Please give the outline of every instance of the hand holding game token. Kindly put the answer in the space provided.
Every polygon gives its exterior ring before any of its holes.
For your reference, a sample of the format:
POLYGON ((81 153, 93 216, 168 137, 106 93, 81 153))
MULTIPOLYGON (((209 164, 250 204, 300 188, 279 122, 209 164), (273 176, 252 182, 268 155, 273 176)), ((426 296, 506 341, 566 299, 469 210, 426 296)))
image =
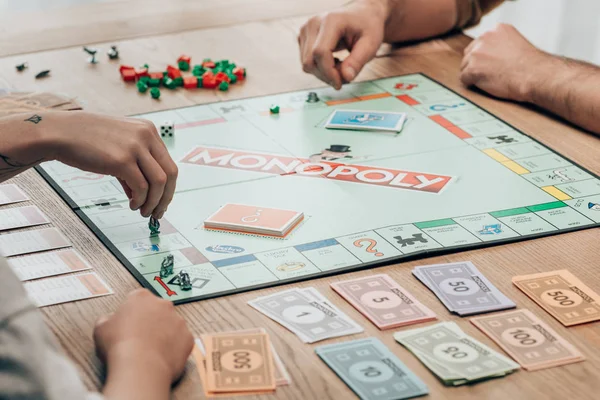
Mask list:
POLYGON ((161 218, 173 197, 178 170, 160 138, 155 127, 151 122, 139 119, 111 117, 79 111, 77 112, 44 112, 39 114, 27 115, 20 114, 2 119, 0 126, 1 131, 11 131, 12 135, 5 135, 4 153, 10 156, 13 168, 5 173, 5 178, 13 176, 27 168, 44 161, 56 160, 73 167, 98 174, 114 176, 118 179, 129 199, 131 210, 139 210, 144 218, 152 215, 157 219, 161 218))
POLYGON ((343 83, 351 82, 367 62, 374 57, 383 40, 387 12, 383 6, 379 7, 377 3, 363 2, 351 3, 349 6, 322 16, 316 16, 310 19, 301 29, 298 40, 303 68, 305 72, 313 74, 339 91, 343 83), (351 53, 344 61, 336 63, 333 53, 347 48, 351 53))

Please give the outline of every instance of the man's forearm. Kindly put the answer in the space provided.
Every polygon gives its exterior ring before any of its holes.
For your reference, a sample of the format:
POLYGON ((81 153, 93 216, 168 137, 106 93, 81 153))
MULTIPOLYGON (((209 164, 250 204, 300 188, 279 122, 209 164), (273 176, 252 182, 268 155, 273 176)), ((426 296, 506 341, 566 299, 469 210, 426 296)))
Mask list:
POLYGON ((462 28, 476 24, 481 16, 500 4, 504 0, 368 0, 381 4, 385 9, 388 16, 385 31, 385 41, 390 43, 424 39, 444 34, 456 28, 462 28))
POLYGON ((43 134, 45 124, 44 115, 31 113, 32 114, 20 114, 4 118, 0 118, 0 183, 43 161, 47 161, 48 149, 47 142, 48 136, 43 134))
POLYGON ((600 68, 591 64, 562 57, 555 56, 544 53, 544 60, 535 64, 535 71, 529 75, 526 92, 526 100, 540 107, 550 111, 587 130, 600 134, 600 79, 600 68))

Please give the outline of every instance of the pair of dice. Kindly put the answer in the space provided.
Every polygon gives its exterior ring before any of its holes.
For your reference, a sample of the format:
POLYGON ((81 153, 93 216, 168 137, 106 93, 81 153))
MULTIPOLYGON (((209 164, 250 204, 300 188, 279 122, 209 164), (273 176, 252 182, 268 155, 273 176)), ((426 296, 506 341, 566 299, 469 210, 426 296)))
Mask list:
POLYGON ((160 133, 161 137, 173 137, 175 133, 174 123, 171 121, 164 121, 160 126, 160 133))

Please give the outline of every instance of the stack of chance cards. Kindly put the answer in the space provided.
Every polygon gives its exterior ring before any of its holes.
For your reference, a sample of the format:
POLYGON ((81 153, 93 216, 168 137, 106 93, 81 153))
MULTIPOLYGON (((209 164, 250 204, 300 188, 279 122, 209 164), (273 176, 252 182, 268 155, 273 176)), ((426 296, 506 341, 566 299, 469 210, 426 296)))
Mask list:
POLYGON ((379 274, 356 279, 332 283, 331 287, 340 295, 381 330, 395 328, 435 320, 436 315, 412 296, 409 292, 400 286, 386 274, 379 274))
POLYGON ((244 331, 219 333, 202 335, 201 339, 197 339, 194 355, 206 397, 217 395, 248 395, 274 392, 277 385, 277 370, 272 351, 272 347, 269 337, 264 331, 258 329, 244 331))
POLYGON ((324 128, 333 129, 374 131, 399 132, 402 130, 406 117, 406 113, 392 112, 384 112, 364 110, 336 110, 329 116, 324 128))
POLYGON ((504 350, 525 369, 531 371, 569 364, 585 360, 584 356, 574 347, 528 310, 521 309, 509 312, 473 318, 471 322, 482 331, 504 350))
POLYGON ((357 395, 361 399, 369 400, 373 399, 388 400, 407 399, 428 394, 428 387, 394 355, 382 342, 374 338, 367 338, 352 341, 321 346, 315 349, 316 353, 357 395))
POLYGON ((263 235, 280 237, 284 237, 303 220, 304 216, 303 212, 245 205, 228 203, 203 222, 206 229, 225 230, 246 233, 263 235))
POLYGON ((312 343, 331 338, 363 332, 365 330, 334 306, 314 288, 295 288, 279 292, 249 301, 249 305, 293 332, 305 343, 312 343))
POLYGON ((422 266, 414 268, 412 273, 436 295, 449 311, 456 313, 461 316, 472 315, 487 312, 515 308, 516 304, 499 291, 472 263, 467 261, 454 263, 422 266))
POLYGON ((425 327, 395 333, 394 338, 409 350, 446 385, 456 386, 477 381, 505 376, 519 369, 519 365, 466 334, 454 322, 443 322, 425 327))
POLYGON ((600 296, 567 270, 561 270, 550 272, 519 276, 513 277, 512 282, 529 297, 565 326, 570 326, 600 320, 600 296))

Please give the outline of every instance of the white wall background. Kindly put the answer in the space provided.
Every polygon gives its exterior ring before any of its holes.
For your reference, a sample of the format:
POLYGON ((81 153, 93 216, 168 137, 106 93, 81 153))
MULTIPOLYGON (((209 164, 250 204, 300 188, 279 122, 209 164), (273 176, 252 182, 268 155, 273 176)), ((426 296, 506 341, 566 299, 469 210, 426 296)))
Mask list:
POLYGON ((477 36, 501 22, 512 24, 524 34, 532 43, 546 51, 566 56, 600 64, 600 0, 519 0, 506 2, 483 19, 480 25, 467 31, 470 36, 477 36))

